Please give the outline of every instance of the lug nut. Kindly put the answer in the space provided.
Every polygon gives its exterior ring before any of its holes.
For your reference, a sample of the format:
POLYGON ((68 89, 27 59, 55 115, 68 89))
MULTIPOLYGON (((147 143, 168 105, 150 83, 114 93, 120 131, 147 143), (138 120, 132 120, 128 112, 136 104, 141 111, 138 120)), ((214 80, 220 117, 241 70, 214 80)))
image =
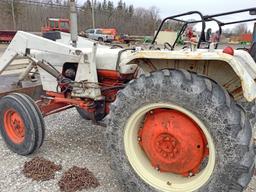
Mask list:
POLYGON ((150 113, 151 114, 155 113, 151 110, 150 113))
POLYGON ((140 142, 142 140, 141 137, 139 137, 136 139, 140 142))
POLYGON ((160 171, 160 170, 159 166, 157 166, 154 168, 158 171, 160 171))
POLYGON ((189 172, 189 177, 192 177, 194 174, 191 172, 189 172))

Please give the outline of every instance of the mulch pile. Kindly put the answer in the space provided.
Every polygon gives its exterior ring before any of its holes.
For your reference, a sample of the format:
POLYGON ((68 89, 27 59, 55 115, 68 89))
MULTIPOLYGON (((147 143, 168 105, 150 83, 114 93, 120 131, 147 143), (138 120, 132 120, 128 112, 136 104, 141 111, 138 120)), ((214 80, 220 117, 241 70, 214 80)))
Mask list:
POLYGON ((32 180, 40 181, 44 181, 52 179, 54 179, 55 173, 56 172, 61 170, 62 168, 62 166, 60 165, 56 165, 55 163, 45 159, 41 157, 36 157, 31 160, 32 161, 25 162, 23 170, 24 175, 29 178, 32 178, 32 180))
POLYGON ((76 166, 74 166, 71 168, 66 172, 64 174, 61 179, 58 183, 59 186, 61 191, 68 192, 73 192, 78 191, 84 189, 95 188, 100 185, 97 179, 93 174, 94 173, 90 172, 87 168, 80 168, 76 166))

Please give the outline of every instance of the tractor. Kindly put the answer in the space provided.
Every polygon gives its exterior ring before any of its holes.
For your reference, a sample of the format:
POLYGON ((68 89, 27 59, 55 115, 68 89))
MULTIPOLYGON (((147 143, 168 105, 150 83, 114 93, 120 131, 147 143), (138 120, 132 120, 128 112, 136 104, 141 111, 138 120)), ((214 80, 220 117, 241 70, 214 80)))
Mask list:
POLYGON ((70 23, 70 20, 69 19, 55 18, 47 18, 47 22, 45 26, 43 26, 41 30, 43 33, 53 31, 59 31, 69 33, 70 31, 70 26, 69 28, 70 23))
POLYGON ((13 60, 19 56, 26 57, 30 62, 24 71, 12 80, 12 87, 2 94, 0 101, 0 132, 8 148, 19 155, 29 155, 38 150, 43 143, 45 134, 44 117, 48 115, 74 107, 83 118, 100 123, 103 118, 106 123, 104 142, 113 167, 122 186, 124 191, 136 192, 153 192, 157 191, 166 192, 240 192, 246 189, 253 175, 255 163, 255 147, 253 139, 255 119, 256 77, 256 64, 251 55, 245 50, 235 50, 229 46, 223 49, 217 49, 217 44, 203 42, 205 32, 205 22, 215 21, 221 26, 226 24, 216 19, 220 16, 244 12, 254 12, 256 8, 247 9, 213 15, 204 15, 197 11, 193 11, 169 17, 163 20, 149 48, 134 47, 130 48, 123 48, 116 46, 108 46, 77 36, 77 26, 74 0, 70 0, 71 16, 71 34, 58 32, 52 38, 48 39, 24 32, 18 31, 16 35, 0 59, 0 77, 2 83, 7 83, 10 76, 3 74, 10 65, 13 60), (181 50, 175 49, 175 45, 166 44, 164 49, 154 43, 165 21, 170 19, 185 23, 179 37, 190 22, 202 22, 202 32, 198 41, 191 41, 188 47, 181 50), (201 19, 197 21, 185 21, 182 16, 198 14, 201 19))

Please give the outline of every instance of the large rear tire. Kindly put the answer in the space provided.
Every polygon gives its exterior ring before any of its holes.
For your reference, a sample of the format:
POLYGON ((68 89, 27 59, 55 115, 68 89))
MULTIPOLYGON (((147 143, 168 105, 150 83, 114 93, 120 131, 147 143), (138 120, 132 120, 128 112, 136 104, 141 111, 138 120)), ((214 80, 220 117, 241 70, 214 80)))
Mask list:
MULTIPOLYGON (((251 127, 244 110, 238 105, 235 102, 224 89, 213 81, 205 77, 182 70, 165 70, 154 72, 147 76, 142 76, 136 80, 130 82, 125 89, 120 91, 115 102, 111 106, 106 134, 107 149, 111 156, 113 167, 116 171, 119 179, 124 185, 124 190, 136 192, 142 191, 185 192, 195 191, 202 192, 229 192, 227 191, 238 192, 243 191, 247 186, 253 175, 255 153, 254 153, 251 127), (208 149, 209 155, 201 160, 199 169, 195 172, 191 171, 190 177, 184 176, 177 169, 175 174, 171 171, 161 170, 162 163, 159 168, 151 166, 156 157, 161 161, 163 156, 168 163, 169 154, 175 160, 172 153, 162 153, 159 157, 156 151, 150 149, 151 145, 147 149, 147 142, 152 142, 152 149, 155 148, 154 142, 151 141, 151 136, 145 133, 147 137, 140 137, 142 131, 145 127, 155 135, 155 131, 149 128, 158 124, 159 130, 169 126, 183 131, 183 134, 177 134, 177 143, 186 147, 187 143, 181 137, 187 138, 188 133, 186 133, 187 127, 182 127, 183 122, 171 119, 179 116, 183 116, 182 118, 195 123, 195 128, 189 128, 189 130, 200 130, 207 143, 204 149, 208 149), (151 113, 155 113, 159 114, 161 110, 167 113, 171 117, 166 124, 164 117, 161 123, 149 123, 147 128, 146 124, 151 113), (146 145, 140 142, 146 139, 146 145), (149 156, 152 152, 155 156, 149 156)), ((188 140, 192 144, 196 138, 191 136, 188 140)), ((162 146, 168 151, 170 148, 166 143, 162 146)), ((163 140, 157 141, 156 146, 161 145, 163 140)), ((190 159, 183 159, 188 166, 190 159)), ((160 116, 155 116, 152 121, 159 119, 160 116)), ((176 160, 177 166, 182 164, 176 160)), ((191 150, 195 150, 191 144, 191 150)), ((175 137, 171 134, 170 138, 175 137)))
POLYGON ((18 154, 23 155, 27 155, 31 154, 41 147, 43 142, 45 133, 45 126, 44 122, 43 117, 39 109, 33 100, 29 96, 22 94, 14 93, 1 98, 0 103, 0 131, 3 138, 9 149, 18 154))
POLYGON ((251 102, 240 102, 240 104, 244 109, 246 112, 248 118, 250 122, 252 127, 253 133, 255 133, 256 127, 256 102, 255 100, 251 102))

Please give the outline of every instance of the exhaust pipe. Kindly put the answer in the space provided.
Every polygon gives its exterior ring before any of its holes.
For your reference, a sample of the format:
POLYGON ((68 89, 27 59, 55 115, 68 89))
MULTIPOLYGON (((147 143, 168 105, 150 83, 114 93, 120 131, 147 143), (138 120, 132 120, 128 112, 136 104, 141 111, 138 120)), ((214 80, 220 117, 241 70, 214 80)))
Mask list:
POLYGON ((77 17, 77 13, 75 0, 70 0, 70 26, 71 40, 71 44, 73 47, 77 47, 78 33, 77 17))

